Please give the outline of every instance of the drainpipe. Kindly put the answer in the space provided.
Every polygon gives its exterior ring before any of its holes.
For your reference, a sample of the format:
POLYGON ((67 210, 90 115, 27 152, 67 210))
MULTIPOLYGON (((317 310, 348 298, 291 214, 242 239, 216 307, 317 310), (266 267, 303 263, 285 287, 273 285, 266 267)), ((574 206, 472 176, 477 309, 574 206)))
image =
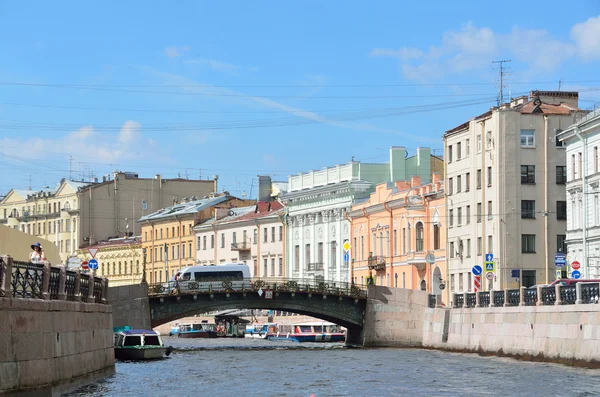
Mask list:
MULTIPOLYGON (((547 179, 548 171, 548 141, 546 138, 544 141, 544 174, 546 177, 544 180, 544 214, 543 212, 544 220, 544 239, 545 243, 544 248, 544 255, 546 272, 545 283, 548 284, 550 283, 549 278, 550 269, 549 265, 549 261, 548 228, 548 216, 549 218, 548 209, 548 177, 547 179)), ((544 114, 544 122, 545 134, 544 136, 548 137, 548 131, 549 123, 548 116, 544 114)))
MULTIPOLYGON (((485 262, 486 248, 485 250, 487 237, 486 234, 486 228, 487 216, 485 215, 487 208, 487 203, 485 199, 486 183, 486 179, 485 158, 487 151, 487 144, 484 121, 480 121, 482 141, 481 162, 481 183, 482 201, 481 205, 482 209, 481 213, 482 219, 481 217, 482 251, 482 258, 484 258, 483 262, 485 262)), ((487 284, 487 278, 482 274, 481 281, 481 290, 485 292, 487 284)), ((467 291, 472 287, 474 291, 474 286, 468 286, 467 291)), ((483 268, 485 274, 485 263, 483 263, 483 268)), ((474 275, 472 282, 474 282, 474 275)))
MULTIPOLYGON (((353 254, 356 249, 353 244, 353 231, 352 218, 348 215, 349 211, 346 211, 344 215, 347 221, 350 223, 350 228, 349 226, 350 232, 349 241, 351 245, 351 249, 353 254)), ((350 269, 350 283, 354 285, 354 270, 353 268, 354 264, 352 260, 353 255, 352 255, 348 264, 348 265, 350 269)))
POLYGON ((289 256, 287 252, 287 237, 288 233, 287 226, 287 222, 289 214, 289 208, 281 201, 279 197, 276 197, 276 201, 280 203, 284 207, 284 212, 280 219, 282 219, 283 228, 282 247, 282 253, 284 264, 282 271, 281 277, 286 278, 287 276, 287 271, 289 260, 289 256))
POLYGON ((583 208, 583 223, 582 228, 583 236, 583 267, 582 272, 585 276, 582 278, 590 277, 588 266, 588 255, 587 232, 587 218, 588 214, 587 195, 587 172, 588 174, 587 165, 587 138, 582 138, 580 129, 576 126, 574 129, 574 133, 577 137, 582 143, 583 147, 582 182, 582 191, 584 203, 583 208))

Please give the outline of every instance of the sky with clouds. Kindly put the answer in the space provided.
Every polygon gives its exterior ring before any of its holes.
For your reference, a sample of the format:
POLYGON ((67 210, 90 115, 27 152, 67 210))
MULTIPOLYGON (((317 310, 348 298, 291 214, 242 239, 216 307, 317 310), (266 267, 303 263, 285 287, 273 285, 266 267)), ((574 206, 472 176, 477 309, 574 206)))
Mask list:
POLYGON ((355 160, 370 162, 387 162, 389 146, 429 147, 441 154, 443 132, 485 111, 497 102, 498 70, 494 60, 510 59, 505 91, 514 97, 538 89, 572 89, 580 91, 580 107, 587 108, 600 103, 600 1, 582 0, 570 8, 558 1, 487 6, 478 1, 412 3, 393 1, 306 1, 298 2, 262 1, 95 2, 63 1, 56 3, 29 1, 0 3, 0 144, 0 195, 13 188, 54 186, 62 177, 87 178, 118 170, 138 172, 142 176, 206 178, 218 173, 220 187, 236 195, 256 195, 256 174, 266 174, 283 181, 291 174, 355 160))

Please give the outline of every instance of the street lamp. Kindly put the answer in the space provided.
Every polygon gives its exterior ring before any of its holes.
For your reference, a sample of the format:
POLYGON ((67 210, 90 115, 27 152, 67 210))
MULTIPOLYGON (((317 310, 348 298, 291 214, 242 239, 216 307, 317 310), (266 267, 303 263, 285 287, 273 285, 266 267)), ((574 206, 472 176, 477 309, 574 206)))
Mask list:
POLYGON ((141 283, 143 284, 147 284, 146 273, 146 248, 142 248, 143 258, 143 271, 141 283))

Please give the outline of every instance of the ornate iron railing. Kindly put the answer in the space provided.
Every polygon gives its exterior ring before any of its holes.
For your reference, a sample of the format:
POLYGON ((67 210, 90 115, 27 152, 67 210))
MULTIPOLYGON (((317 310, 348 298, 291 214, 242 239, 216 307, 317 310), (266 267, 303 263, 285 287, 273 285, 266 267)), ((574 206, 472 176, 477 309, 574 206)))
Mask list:
POLYGON ((149 286, 149 295, 163 295, 196 294, 222 292, 249 292, 263 290, 261 291, 286 292, 295 292, 320 293, 328 295, 348 296, 356 298, 367 298, 367 292, 366 287, 351 283, 338 282, 309 279, 263 278, 250 278, 252 279, 230 280, 223 280, 181 281, 153 284, 149 286))
POLYGON ((437 301, 437 296, 435 295, 429 295, 428 298, 428 307, 431 308, 435 308, 437 301))
POLYGON ((585 304, 597 304, 599 300, 599 284, 597 283, 589 284, 581 284, 581 302, 585 304))
POLYGON ((569 286, 561 286, 560 291, 561 302, 563 305, 568 304, 575 304, 577 299, 576 295, 576 289, 575 285, 571 285, 569 286))
POLYGON ((50 298, 51 299, 58 299, 59 291, 59 287, 61 274, 61 270, 59 268, 53 267, 50 270, 49 288, 50 298))
POLYGON ((94 299, 95 303, 101 303, 102 301, 102 296, 103 288, 102 279, 100 278, 94 278, 94 283, 93 287, 94 299))
POLYGON ((65 289, 66 295, 68 300, 72 301, 76 299, 75 295, 76 281, 77 274, 76 272, 67 270, 66 274, 65 285, 65 289))
POLYGON ((476 293, 467 293, 466 295, 466 299, 465 306, 468 308, 472 308, 476 306, 476 293))
POLYGON ((537 294, 537 288, 529 288, 524 290, 524 292, 523 301, 525 306, 532 306, 536 305, 538 299, 537 294))
POLYGON ((506 302, 507 306, 519 306, 520 302, 520 290, 518 289, 512 289, 514 290, 510 290, 506 291, 506 302))
POLYGON ((556 302, 556 290, 554 286, 549 286, 545 287, 542 287, 541 294, 542 292, 541 300, 544 305, 554 305, 556 302))
POLYGON ((464 306, 464 295, 462 294, 455 294, 454 299, 454 307, 460 308, 464 306))
POLYGON ((43 299, 43 285, 44 265, 18 261, 13 261, 12 266, 12 279, 11 281, 13 293, 13 297, 28 298, 34 298, 43 299))
POLYGON ((81 274, 80 277, 80 291, 81 299, 85 301, 88 298, 89 294, 90 282, 89 275, 85 274, 81 274))
POLYGON ((494 306, 499 307, 500 307, 504 306, 505 302, 505 291, 494 291, 493 298, 493 300, 494 306))
POLYGON ((483 292, 479 292, 479 306, 482 307, 488 307, 490 304, 490 292, 488 291, 481 291, 483 292))

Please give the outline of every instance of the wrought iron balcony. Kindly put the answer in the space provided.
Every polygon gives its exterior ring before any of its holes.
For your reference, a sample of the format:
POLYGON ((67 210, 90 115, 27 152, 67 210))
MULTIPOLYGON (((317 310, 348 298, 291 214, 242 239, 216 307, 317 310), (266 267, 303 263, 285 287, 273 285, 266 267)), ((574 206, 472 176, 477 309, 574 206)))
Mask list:
POLYGON ((323 271, 324 269, 324 264, 319 262, 315 263, 308 263, 307 266, 306 270, 310 272, 313 271, 323 271))
POLYGON ((250 251, 251 249, 251 244, 247 242, 238 242, 236 243, 232 243, 231 246, 231 250, 234 251, 250 251))
POLYGON ((374 256, 370 255, 368 258, 368 268, 371 269, 376 270, 385 269, 386 265, 385 257, 381 256, 374 256))

